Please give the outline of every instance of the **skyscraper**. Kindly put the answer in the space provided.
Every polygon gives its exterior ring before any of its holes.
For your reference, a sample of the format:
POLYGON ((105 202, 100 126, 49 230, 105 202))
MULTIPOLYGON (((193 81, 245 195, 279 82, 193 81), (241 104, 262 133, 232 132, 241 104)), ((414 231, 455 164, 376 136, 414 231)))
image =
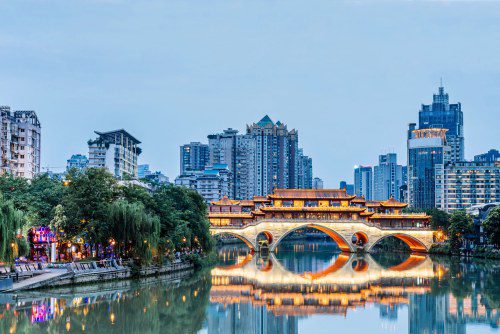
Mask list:
MULTIPOLYGON (((294 185, 290 184, 289 188, 308 189, 313 189, 312 159, 309 157, 304 155, 302 149, 298 149, 298 154, 296 155, 298 163, 298 168, 294 168, 293 176, 294 182, 293 180, 293 184, 294 185)), ((292 180, 292 174, 289 179, 292 180)), ((292 170, 292 168, 289 169, 292 170)))
POLYGON ((427 209, 434 208, 436 204, 435 191, 435 184, 436 168, 441 168, 442 165, 449 161, 450 148, 447 146, 446 135, 447 129, 439 129, 433 128, 417 130, 414 122, 409 125, 407 145, 408 157, 408 203, 410 207, 422 209, 427 209))
POLYGON ((354 190, 356 196, 363 196, 367 200, 373 200, 373 170, 371 166, 355 166, 354 171, 354 190))
POLYGON ((180 173, 183 174, 188 171, 202 171, 209 163, 209 152, 208 145, 197 142, 191 142, 191 143, 180 146, 180 173))
POLYGON ((121 179, 126 175, 133 178, 137 178, 138 168, 137 160, 141 150, 138 146, 141 142, 123 129, 113 131, 105 132, 94 131, 99 136, 94 140, 88 140, 89 154, 89 168, 105 168, 116 177, 121 179))
POLYGON ((450 147, 450 162, 464 161, 464 143, 463 114, 460 103, 450 104, 448 94, 444 92, 444 87, 440 86, 438 94, 433 94, 433 103, 429 105, 422 104, 419 114, 419 129, 427 129, 438 128, 447 129, 446 136, 447 143, 450 147))
POLYGON ((495 149, 491 149, 486 153, 474 156, 474 161, 477 162, 491 162, 500 161, 500 153, 499 151, 495 149))
POLYGON ((31 179, 40 172, 41 158, 41 125, 35 111, 16 111, 12 112, 9 106, 0 106, 0 174, 6 173, 25 178, 31 179))
POLYGON ((389 153, 384 155, 380 155, 378 165, 374 167, 374 191, 373 196, 375 200, 383 201, 393 197, 399 201, 400 199, 400 188, 403 183, 402 166, 397 164, 397 155, 394 153, 389 153))
POLYGON ((247 126, 247 134, 251 135, 256 141, 256 195, 263 196, 270 194, 276 188, 284 189, 289 188, 295 184, 294 180, 290 181, 290 168, 295 170, 297 156, 289 149, 296 146, 293 142, 299 140, 295 130, 289 131, 285 125, 279 121, 275 124, 267 115, 257 123, 247 126))
POLYGON ((208 135, 209 147, 209 161, 210 165, 221 164, 226 164, 233 175, 232 185, 232 191, 235 199, 248 199, 253 197, 255 193, 255 139, 250 135, 239 135, 237 130, 231 129, 223 130, 223 133, 208 135))

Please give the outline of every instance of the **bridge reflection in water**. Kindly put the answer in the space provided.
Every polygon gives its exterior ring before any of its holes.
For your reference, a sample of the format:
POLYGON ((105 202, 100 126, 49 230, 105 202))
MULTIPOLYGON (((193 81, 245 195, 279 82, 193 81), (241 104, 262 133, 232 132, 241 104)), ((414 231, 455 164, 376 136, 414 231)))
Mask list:
MULTIPOLYGON (((317 315, 340 315, 349 323, 355 315, 354 311, 358 309, 364 312, 378 307, 379 317, 391 324, 397 323, 398 315, 403 308, 408 314, 408 326, 401 332, 416 333, 466 333, 466 326, 469 322, 488 324, 497 328, 499 321, 497 309, 486 308, 483 298, 478 292, 460 300, 450 293, 435 293, 440 281, 451 274, 449 266, 433 262, 427 255, 411 254, 396 261, 386 261, 383 255, 379 256, 367 254, 363 256, 347 253, 332 254, 331 252, 271 253, 267 257, 245 252, 237 248, 227 248, 220 251, 221 260, 226 263, 211 270, 212 281, 208 327, 208 333, 298 333, 300 323, 311 317, 316 320, 306 323, 307 332, 320 331, 326 318, 316 318, 317 315)), ((367 328, 367 332, 386 332, 380 328, 367 328)))
POLYGON ((444 274, 445 267, 434 265, 427 256, 411 254, 403 263, 385 269, 369 255, 361 256, 344 253, 340 253, 332 258, 331 263, 320 271, 296 273, 289 270, 272 254, 265 258, 248 254, 239 258, 235 264, 225 267, 217 267, 212 270, 211 302, 226 304, 248 302, 257 305, 267 305, 268 309, 277 314, 298 315, 321 313, 338 313, 345 314, 349 308, 364 306, 366 302, 376 302, 380 304, 393 304, 408 303, 408 297, 410 293, 422 294, 430 291, 429 279, 444 274))

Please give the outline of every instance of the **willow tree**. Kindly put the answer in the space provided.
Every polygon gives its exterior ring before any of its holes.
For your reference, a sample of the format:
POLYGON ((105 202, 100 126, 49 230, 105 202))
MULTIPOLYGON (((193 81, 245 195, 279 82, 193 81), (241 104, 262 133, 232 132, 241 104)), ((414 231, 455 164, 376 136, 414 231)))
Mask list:
POLYGON ((160 221, 157 216, 149 214, 144 210, 144 206, 139 203, 130 203, 125 200, 117 200, 110 205, 107 223, 107 237, 112 240, 118 253, 126 257, 140 258, 141 261, 150 262, 153 256, 158 254, 158 248, 160 236, 160 221))
POLYGON ((24 240, 16 238, 17 233, 21 230, 25 220, 23 212, 14 208, 14 206, 11 201, 6 201, 0 193, 0 261, 12 262, 14 258, 18 256, 20 247, 22 251, 25 248, 25 244, 24 240))

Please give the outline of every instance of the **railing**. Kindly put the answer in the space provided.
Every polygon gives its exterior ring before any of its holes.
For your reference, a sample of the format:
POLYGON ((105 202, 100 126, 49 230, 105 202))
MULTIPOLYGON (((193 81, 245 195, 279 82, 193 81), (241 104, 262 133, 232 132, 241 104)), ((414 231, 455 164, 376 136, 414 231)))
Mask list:
POLYGON ((338 220, 305 218, 295 219, 288 219, 274 218, 272 219, 264 219, 251 223, 240 226, 228 225, 211 225, 211 228, 229 229, 229 230, 233 229, 236 230, 258 225, 264 222, 293 223, 302 222, 315 223, 313 222, 322 223, 332 223, 336 224, 353 223, 359 223, 363 224, 367 226, 374 227, 383 230, 411 230, 420 231, 433 230, 429 227, 424 226, 420 227, 414 226, 410 227, 400 226, 381 226, 377 224, 372 223, 365 220, 352 220, 348 219, 342 220, 343 219, 338 220))

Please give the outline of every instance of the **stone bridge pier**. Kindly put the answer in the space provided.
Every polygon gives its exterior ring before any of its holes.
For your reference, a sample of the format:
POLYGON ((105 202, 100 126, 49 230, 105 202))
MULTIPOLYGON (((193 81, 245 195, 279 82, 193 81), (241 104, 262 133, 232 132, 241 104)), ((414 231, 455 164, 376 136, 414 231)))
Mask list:
POLYGON ((258 237, 264 236, 268 241, 270 250, 274 251, 285 237, 296 230, 308 227, 324 232, 334 240, 342 251, 349 252, 354 252, 362 248, 367 252, 371 252, 374 246, 384 238, 392 236, 404 241, 410 248, 413 252, 427 252, 434 242, 433 231, 426 229, 384 229, 364 221, 327 221, 323 220, 313 221, 309 220, 305 221, 265 220, 260 221, 240 228, 233 227, 215 226, 211 226, 211 233, 215 236, 225 234, 234 236, 245 242, 252 250, 259 251, 258 237))

